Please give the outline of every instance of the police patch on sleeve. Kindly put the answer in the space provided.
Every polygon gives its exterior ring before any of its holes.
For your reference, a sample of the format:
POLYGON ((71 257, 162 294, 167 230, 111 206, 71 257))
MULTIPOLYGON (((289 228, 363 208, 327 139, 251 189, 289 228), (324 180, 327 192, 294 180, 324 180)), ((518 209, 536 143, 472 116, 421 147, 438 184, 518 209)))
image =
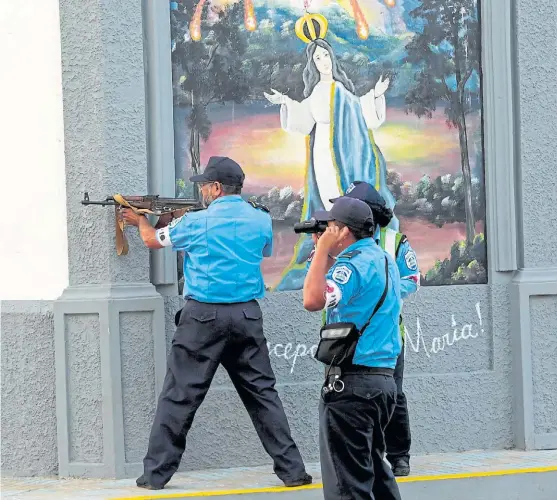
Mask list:
POLYGON ((172 245, 170 238, 169 232, 170 226, 166 226, 166 227, 159 229, 155 233, 158 241, 163 247, 167 247, 172 245))
POLYGON ((340 284, 346 284, 349 280, 352 274, 352 270, 346 266, 340 265, 335 268, 332 274, 332 279, 340 284))
POLYGON ((415 253, 413 250, 409 250, 406 254, 405 256, 405 260, 406 264, 409 269, 414 271, 418 269, 417 258, 415 253))
POLYGON ((337 306, 340 301, 342 297, 342 293, 340 289, 336 283, 331 280, 327 280, 326 284, 325 299, 326 299, 325 306, 327 308, 333 308, 337 306))

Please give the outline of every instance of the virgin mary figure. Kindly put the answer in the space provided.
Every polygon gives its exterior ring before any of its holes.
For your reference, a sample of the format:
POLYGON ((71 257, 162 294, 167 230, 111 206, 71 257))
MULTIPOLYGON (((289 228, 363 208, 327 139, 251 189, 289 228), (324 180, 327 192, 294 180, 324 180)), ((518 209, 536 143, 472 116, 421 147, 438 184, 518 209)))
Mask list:
MULTIPOLYGON (((303 33, 296 30, 299 37, 309 42, 306 49, 307 62, 303 72, 304 98, 300 103, 274 90, 265 96, 271 103, 281 105, 280 115, 282 130, 305 135, 307 149, 303 207, 300 220, 308 220, 316 210, 329 209, 333 204, 328 200, 341 196, 346 192, 353 181, 365 181, 374 186, 386 200, 389 208, 394 209, 395 200, 387 186, 387 172, 385 159, 375 142, 372 131, 384 123, 386 116, 386 104, 385 95, 390 80, 380 77, 374 88, 361 97, 355 96, 355 86, 340 66, 329 43, 322 38, 326 29, 322 16, 313 14, 304 16, 303 33), (320 37, 310 37, 321 29, 320 37)), ((294 249, 294 255, 289 265, 282 274, 280 282, 275 286, 275 290, 301 290, 307 270, 306 263, 313 248, 313 240, 306 235, 301 235, 294 249)), ((389 227, 397 231, 399 227, 398 219, 394 216, 389 227)))

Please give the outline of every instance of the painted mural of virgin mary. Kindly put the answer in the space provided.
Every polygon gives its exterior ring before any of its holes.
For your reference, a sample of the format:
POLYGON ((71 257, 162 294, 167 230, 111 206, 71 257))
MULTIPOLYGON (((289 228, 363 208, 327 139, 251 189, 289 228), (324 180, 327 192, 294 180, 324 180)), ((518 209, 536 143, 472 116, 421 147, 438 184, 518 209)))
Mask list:
MULTIPOLYGON (((265 96, 271 103, 280 105, 281 127, 288 132, 306 135, 307 154, 304 193, 304 202, 301 219, 306 220, 317 210, 331 208, 330 199, 341 196, 355 180, 365 181, 375 186, 385 199, 389 207, 394 209, 395 201, 387 186, 387 170, 385 160, 374 139, 373 132, 385 122, 386 114, 385 93, 389 86, 389 80, 381 77, 368 93, 360 97, 356 96, 354 84, 342 69, 329 43, 322 38, 309 36, 307 25, 303 28, 306 34, 302 39, 312 38, 306 49, 307 62, 303 72, 304 90, 304 100, 298 102, 274 90, 265 96)), ((276 290, 301 290, 306 272, 306 262, 313 247, 313 241, 303 234, 296 245, 292 261, 284 272, 276 290)), ((313 20, 317 15, 311 15, 315 33, 324 32, 327 28, 313 20)), ((398 219, 394 216, 389 227, 398 231, 398 219)))

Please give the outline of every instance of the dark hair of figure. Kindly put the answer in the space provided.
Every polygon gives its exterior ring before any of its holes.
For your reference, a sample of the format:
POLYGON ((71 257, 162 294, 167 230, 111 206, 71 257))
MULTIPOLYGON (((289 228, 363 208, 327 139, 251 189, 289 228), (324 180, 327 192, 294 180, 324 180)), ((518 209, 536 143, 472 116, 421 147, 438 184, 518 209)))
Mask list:
MULTIPOLYGON (((341 83, 349 91, 354 93, 355 89, 353 82, 349 78, 341 67, 330 44, 323 39, 318 38, 307 45, 306 52, 307 62, 303 72, 304 92, 304 97, 309 97, 315 87, 320 80, 320 74, 313 60, 313 56, 317 48, 320 47, 328 51, 332 62, 332 76, 335 81, 341 83)), ((315 22, 313 23, 318 34, 320 29, 318 24, 315 22)))

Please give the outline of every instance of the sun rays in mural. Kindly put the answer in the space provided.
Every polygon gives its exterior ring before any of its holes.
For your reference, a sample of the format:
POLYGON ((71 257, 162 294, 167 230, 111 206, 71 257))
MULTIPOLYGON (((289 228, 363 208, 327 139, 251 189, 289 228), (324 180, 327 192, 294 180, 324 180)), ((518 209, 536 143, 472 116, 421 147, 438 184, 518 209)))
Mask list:
MULTIPOLYGON (((369 26, 365 16, 357 0, 348 0, 350 5, 350 10, 355 22, 355 30, 358 37, 362 40, 366 40, 369 35, 369 26)), ((200 0, 196 7, 189 28, 192 41, 200 41, 202 37, 201 28, 202 13, 207 0, 200 0)), ((244 5, 244 25, 247 31, 255 31, 257 28, 257 21, 254 7, 253 0, 242 0, 244 5)), ((311 6, 313 0, 303 0, 303 5, 305 12, 306 21, 310 21, 308 10, 311 6)), ((384 5, 389 8, 396 7, 396 0, 383 0, 384 5)), ((235 3, 232 1, 226 1, 220 3, 235 3)))

